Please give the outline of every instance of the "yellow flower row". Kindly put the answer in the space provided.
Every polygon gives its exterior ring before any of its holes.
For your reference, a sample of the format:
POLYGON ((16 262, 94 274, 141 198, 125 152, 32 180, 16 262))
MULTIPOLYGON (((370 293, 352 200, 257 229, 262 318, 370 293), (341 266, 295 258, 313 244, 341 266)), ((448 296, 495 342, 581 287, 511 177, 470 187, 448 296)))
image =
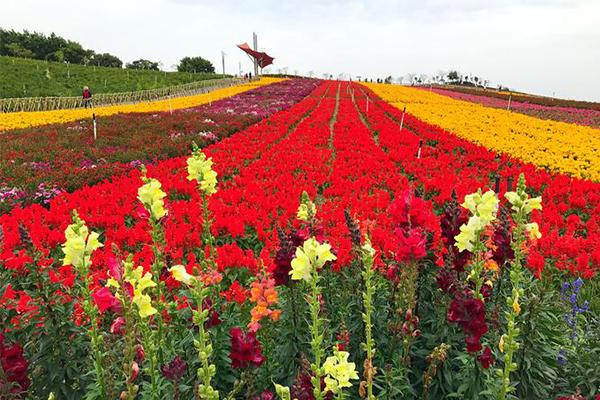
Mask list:
POLYGON ((498 152, 505 153, 553 172, 561 172, 575 177, 600 180, 600 130, 568 123, 540 119, 500 109, 490 108, 474 103, 457 100, 421 89, 395 85, 377 84, 364 84, 384 99, 401 110, 406 105, 407 112, 422 120, 454 133, 458 136, 498 152))
POLYGON ((215 90, 209 93, 174 98, 170 100, 162 100, 132 104, 98 107, 91 109, 77 109, 31 112, 0 113, 0 132, 3 131, 57 123, 62 123, 91 118, 93 112, 98 116, 107 116, 122 113, 133 113, 156 112, 187 108, 197 106, 241 93, 258 87, 267 85, 283 80, 278 78, 260 78, 260 80, 215 90))

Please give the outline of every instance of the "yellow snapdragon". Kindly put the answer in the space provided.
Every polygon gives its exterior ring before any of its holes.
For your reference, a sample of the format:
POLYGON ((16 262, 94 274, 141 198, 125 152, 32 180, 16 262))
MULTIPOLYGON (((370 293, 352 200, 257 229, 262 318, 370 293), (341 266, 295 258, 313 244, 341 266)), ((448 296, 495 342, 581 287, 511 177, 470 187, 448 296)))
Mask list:
POLYGON ((157 180, 153 178, 146 178, 144 175, 143 179, 145 183, 138 190, 138 198, 155 219, 159 220, 167 214, 167 211, 164 207, 164 197, 166 197, 166 193, 161 188, 161 183, 157 180))
POLYGON ((300 204, 297 211, 297 218, 298 220, 307 222, 316 215, 316 206, 310 199, 307 192, 305 190, 301 197, 300 204))
POLYGON ((296 249, 295 257, 291 263, 291 269, 289 273, 292 280, 303 280, 310 282, 312 278, 311 275, 314 270, 317 270, 323 266, 326 262, 336 260, 337 258, 331 251, 331 246, 328 244, 320 244, 313 236, 304 242, 303 246, 296 249))
POLYGON ((155 287, 158 285, 153 281, 151 272, 144 272, 142 267, 138 266, 137 268, 130 271, 125 277, 125 281, 132 285, 133 291, 133 303, 137 306, 140 317, 146 318, 156 313, 158 311, 152 305, 150 296, 144 292, 146 289, 155 287))
POLYGON ((470 211, 472 214, 467 223, 460 226, 460 233, 455 238, 456 242, 456 246, 461 252, 466 250, 470 252, 473 251, 474 245, 477 238, 481 231, 488 225, 496 219, 498 209, 499 201, 494 192, 490 190, 483 194, 479 191, 465 196, 465 200, 462 206, 470 211))
POLYGON ((84 221, 79 218, 75 212, 74 223, 69 225, 65 231, 65 236, 66 240, 62 245, 62 250, 64 254, 63 265, 72 265, 78 268, 89 266, 91 257, 93 251, 103 246, 99 241, 99 234, 95 232, 90 233, 84 221))
POLYGON ((348 363, 349 353, 345 351, 340 351, 334 346, 334 355, 328 357, 323 365, 323 370, 326 375, 324 379, 326 387, 325 386, 325 391, 329 391, 335 394, 339 393, 344 388, 352 387, 351 379, 359 379, 359 377, 356 370, 355 363, 349 362, 348 363))
POLYGON ((213 163, 211 158, 206 158, 205 154, 197 148, 193 152, 192 156, 187 159, 187 169, 188 173, 187 180, 196 180, 200 186, 200 188, 207 196, 216 193, 217 177, 217 173, 212 168, 213 163))

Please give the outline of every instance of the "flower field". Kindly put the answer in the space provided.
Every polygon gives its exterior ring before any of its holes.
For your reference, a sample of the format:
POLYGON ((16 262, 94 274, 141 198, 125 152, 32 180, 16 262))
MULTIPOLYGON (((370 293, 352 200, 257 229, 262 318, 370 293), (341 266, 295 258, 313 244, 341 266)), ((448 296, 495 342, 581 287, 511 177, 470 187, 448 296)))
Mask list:
POLYGON ((107 116, 124 113, 136 113, 163 112, 178 109, 184 109, 208 103, 241 93, 254 88, 277 82, 279 78, 261 78, 260 80, 220 89, 207 93, 184 97, 179 97, 168 100, 162 100, 144 103, 97 107, 92 109, 77 109, 31 112, 0 113, 0 132, 4 131, 44 125, 65 123, 85 119, 91 119, 93 113, 97 116, 107 116))
POLYGON ((598 129, 561 122, 539 119, 507 111, 482 106, 469 102, 462 101, 426 91, 409 87, 378 85, 370 85, 376 94, 401 109, 406 106, 408 111, 419 119, 447 130, 459 136, 498 152, 508 154, 523 161, 545 168, 552 172, 567 174, 576 177, 596 180, 600 179, 600 165, 598 156, 599 142, 598 129))
POLYGON ((98 139, 94 141, 91 120, 26 129, 8 135, 0 135, 0 214, 16 206, 34 202, 44 205, 59 192, 70 192, 84 185, 89 185, 126 172, 144 163, 153 163, 158 160, 186 154, 193 140, 202 146, 219 140, 282 109, 286 109, 307 95, 316 85, 314 80, 286 80, 251 90, 208 104, 171 112, 123 114, 98 119, 98 139))
MULTIPOLYGON (((418 399, 600 399, 600 184, 596 182, 595 167, 579 159, 541 157, 542 145, 553 155, 579 151, 575 137, 593 142, 593 129, 565 123, 554 123, 463 102, 417 89, 345 82, 289 79, 197 107, 153 114, 124 114, 100 120, 98 142, 90 141, 90 125, 79 122, 3 133, 0 177, 7 187, 60 187, 62 191, 37 202, 32 194, 0 215, 0 315, 4 321, 0 335, 0 398, 67 399, 418 399), (510 147, 510 141, 525 143, 525 129, 533 135, 538 147, 510 147), (560 131, 551 139, 545 132, 547 126, 560 131)), ((594 160, 591 149, 580 158, 594 160)))
MULTIPOLYGON (((588 109, 571 107, 551 106, 525 102, 513 101, 511 98, 510 110, 520 113, 543 119, 573 123, 600 129, 600 110, 588 109)), ((436 88, 430 89, 435 93, 453 98, 459 100, 476 103, 489 107, 504 109, 508 109, 508 99, 502 99, 494 97, 483 96, 436 88)))

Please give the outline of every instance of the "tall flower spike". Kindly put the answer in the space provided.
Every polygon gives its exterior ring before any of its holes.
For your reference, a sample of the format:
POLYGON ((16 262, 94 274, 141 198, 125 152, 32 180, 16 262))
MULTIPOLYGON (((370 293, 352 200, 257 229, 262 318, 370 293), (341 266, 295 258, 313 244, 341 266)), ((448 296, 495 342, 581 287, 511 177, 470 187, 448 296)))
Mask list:
POLYGON ((66 242, 62 244, 62 250, 64 254, 63 265, 72 265, 77 268, 80 269, 86 266, 88 268, 93 251, 104 245, 98 241, 99 234, 95 232, 90 233, 84 221, 79 218, 77 211, 73 211, 73 223, 68 226, 65 231, 66 242))
POLYGON ((193 145, 193 153, 187 160, 187 169, 188 173, 187 180, 196 180, 200 186, 200 188, 207 196, 216 193, 217 177, 217 173, 212 168, 213 163, 212 158, 207 158, 206 156, 194 142, 193 145))
POLYGON ((145 290, 156 286, 156 284, 152 279, 152 274, 149 272, 143 273, 143 267, 139 266, 135 269, 127 269, 125 277, 125 281, 131 285, 133 289, 133 302, 138 307, 138 311, 141 318, 146 318, 156 313, 157 311, 152 305, 150 296, 144 292, 145 290))
POLYGON ((465 200, 462 206, 470 211, 472 214, 467 223, 460 226, 460 233, 455 238, 456 242, 456 246, 461 252, 465 250, 472 252, 476 240, 483 229, 496 219, 498 209, 499 201, 494 192, 490 190, 482 195, 480 190, 479 191, 465 196, 465 200))
POLYGON ((138 190, 138 199, 151 214, 155 220, 159 220, 167 214, 167 211, 164 207, 164 197, 166 197, 166 193, 161 189, 162 185, 159 181, 153 178, 147 178, 145 172, 145 168, 142 168, 143 173, 142 180, 144 183, 138 190))
POLYGON ((297 211, 297 216, 298 220, 305 221, 309 221, 315 217, 316 213, 316 207, 314 203, 310 199, 306 191, 305 190, 302 194, 300 203, 299 207, 297 211))

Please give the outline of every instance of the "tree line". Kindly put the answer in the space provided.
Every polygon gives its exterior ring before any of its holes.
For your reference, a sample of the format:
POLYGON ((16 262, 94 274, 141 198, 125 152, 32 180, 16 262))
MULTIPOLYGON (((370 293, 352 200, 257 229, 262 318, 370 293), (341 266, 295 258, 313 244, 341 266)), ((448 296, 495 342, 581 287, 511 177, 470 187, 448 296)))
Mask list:
MULTIPOLYGON (((18 32, 14 30, 7 30, 0 28, 0 55, 57 62, 105 67, 136 69, 158 71, 160 63, 144 59, 135 60, 124 65, 123 61, 116 56, 109 53, 97 53, 93 50, 84 48, 80 43, 63 38, 53 33, 46 35, 42 33, 28 31, 18 32)), ((184 57, 176 67, 179 72, 201 73, 214 73, 215 69, 211 62, 201 57, 184 57)))

